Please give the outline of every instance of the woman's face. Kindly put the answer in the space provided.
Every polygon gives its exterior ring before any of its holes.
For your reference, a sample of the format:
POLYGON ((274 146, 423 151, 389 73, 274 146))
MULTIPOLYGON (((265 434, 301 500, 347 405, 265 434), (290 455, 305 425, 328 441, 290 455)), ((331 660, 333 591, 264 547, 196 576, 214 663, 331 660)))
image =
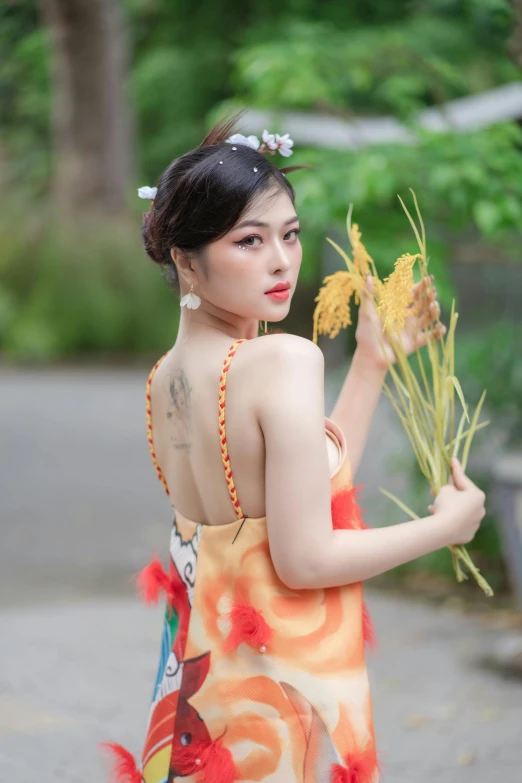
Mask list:
POLYGON ((296 285, 302 258, 302 250, 299 238, 299 222, 292 201, 283 190, 265 192, 252 204, 233 229, 224 236, 208 245, 203 260, 204 268, 199 266, 197 277, 194 281, 194 293, 201 297, 203 306, 210 306, 212 312, 219 310, 244 318, 278 322, 287 316, 296 285), (288 297, 272 297, 265 293, 279 283, 289 284, 288 297))

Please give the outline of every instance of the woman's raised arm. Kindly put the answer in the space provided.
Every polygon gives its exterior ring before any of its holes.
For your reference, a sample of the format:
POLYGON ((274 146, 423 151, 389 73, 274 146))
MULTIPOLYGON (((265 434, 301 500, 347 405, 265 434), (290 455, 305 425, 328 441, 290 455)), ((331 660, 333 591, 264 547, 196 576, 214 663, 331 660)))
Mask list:
POLYGON ((471 540, 483 516, 484 495, 466 476, 460 486, 444 487, 434 504, 434 513, 426 517, 382 528, 363 530, 333 530, 331 512, 331 488, 325 435, 324 410, 324 360, 321 350, 311 341, 291 335, 267 336, 260 364, 265 381, 258 405, 259 422, 264 435, 266 452, 266 513, 271 554, 275 569, 281 580, 292 589, 338 586, 364 580, 447 545, 471 540))

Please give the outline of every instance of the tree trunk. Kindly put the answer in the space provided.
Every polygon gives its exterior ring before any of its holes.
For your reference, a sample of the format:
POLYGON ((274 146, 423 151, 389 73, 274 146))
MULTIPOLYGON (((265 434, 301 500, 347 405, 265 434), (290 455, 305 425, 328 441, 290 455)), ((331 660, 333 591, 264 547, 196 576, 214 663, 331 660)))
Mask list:
POLYGON ((53 197, 60 211, 120 213, 125 211, 126 197, 131 180, 131 123, 126 84, 129 57, 126 26, 119 0, 40 0, 43 18, 50 32, 53 54, 53 134, 55 161, 53 184, 53 197))
POLYGON ((508 43, 508 52, 518 67, 522 69, 522 0, 510 0, 514 11, 515 21, 511 37, 508 43))

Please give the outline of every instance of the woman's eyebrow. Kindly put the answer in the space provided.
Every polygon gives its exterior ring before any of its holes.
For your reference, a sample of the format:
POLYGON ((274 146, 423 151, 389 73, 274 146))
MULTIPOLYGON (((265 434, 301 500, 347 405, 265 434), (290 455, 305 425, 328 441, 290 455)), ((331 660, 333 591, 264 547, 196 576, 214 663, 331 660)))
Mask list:
MULTIPOLYGON (((234 228, 237 229, 247 226, 253 226, 257 227, 270 228, 270 225, 264 222, 260 221, 248 219, 236 225, 234 228)), ((283 224, 284 226, 299 220, 298 216, 296 215, 286 220, 283 224)))

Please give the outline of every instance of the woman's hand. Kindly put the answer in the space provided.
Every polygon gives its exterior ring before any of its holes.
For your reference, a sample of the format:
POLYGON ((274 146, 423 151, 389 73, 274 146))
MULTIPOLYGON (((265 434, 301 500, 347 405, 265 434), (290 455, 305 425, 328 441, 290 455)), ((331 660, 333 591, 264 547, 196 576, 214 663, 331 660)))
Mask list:
POLYGON ((470 543, 473 539, 485 514, 485 493, 471 481, 464 471, 460 462, 457 458, 452 458, 452 474, 447 484, 441 488, 434 501, 428 508, 432 514, 438 514, 442 522, 446 524, 448 535, 448 545, 462 545, 470 543))
MULTIPOLYGON (((442 324, 437 324, 434 329, 429 330, 430 326, 439 319, 440 311, 440 306, 437 300, 437 292, 435 287, 432 283, 434 277, 430 275, 412 286, 412 303, 408 310, 404 328, 398 337, 406 355, 410 355, 418 348, 423 346, 430 340, 439 339, 446 331, 446 327, 442 324)), ((388 363, 395 363, 395 354, 385 333, 382 333, 382 321, 371 299, 374 289, 372 277, 368 276, 365 289, 361 292, 363 300, 359 309, 356 337, 358 353, 374 361, 376 365, 383 369, 387 369, 388 363), (384 346, 384 351, 376 331, 380 332, 384 346)))

